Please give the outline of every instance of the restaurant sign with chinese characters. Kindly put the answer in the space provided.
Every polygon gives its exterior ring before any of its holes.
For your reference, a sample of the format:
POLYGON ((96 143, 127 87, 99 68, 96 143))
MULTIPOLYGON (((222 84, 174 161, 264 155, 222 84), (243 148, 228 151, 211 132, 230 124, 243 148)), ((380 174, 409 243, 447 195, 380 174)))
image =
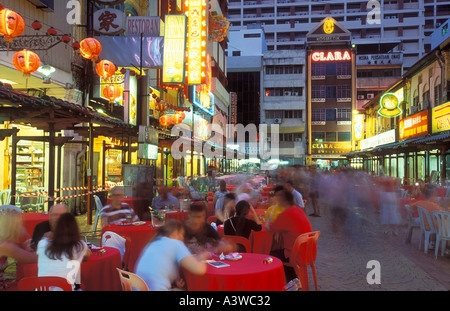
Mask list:
POLYGON ((446 102, 448 103, 443 104, 432 109, 432 133, 442 132, 443 131, 450 130, 450 102, 446 102))
POLYGON ((94 12, 93 17, 93 27, 96 32, 106 35, 115 35, 123 33, 125 30, 125 12, 116 9, 107 8, 103 9, 100 9, 94 12))
POLYGON ((421 112, 420 112, 399 121, 399 138, 400 140, 409 138, 426 134, 428 134, 428 111, 426 110, 421 112))
POLYGON ((179 15, 165 15, 164 44, 163 72, 162 83, 184 83, 185 79, 185 59, 186 37, 186 16, 183 14, 179 15))
POLYGON ((206 64, 207 32, 207 20, 208 16, 207 11, 207 0, 189 0, 185 2, 185 13, 188 17, 187 26, 187 53, 186 58, 187 62, 186 79, 186 83, 191 85, 200 84, 205 84, 207 79, 206 74, 206 64))

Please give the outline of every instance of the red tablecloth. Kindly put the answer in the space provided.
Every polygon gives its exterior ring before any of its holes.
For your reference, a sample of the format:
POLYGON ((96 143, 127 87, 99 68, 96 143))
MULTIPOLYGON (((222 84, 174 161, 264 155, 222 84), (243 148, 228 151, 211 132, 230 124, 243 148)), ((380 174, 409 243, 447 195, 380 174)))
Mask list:
MULTIPOLYGON (((86 291, 120 291, 122 290, 118 273, 116 268, 122 268, 121 258, 120 253, 116 248, 104 247, 106 252, 102 254, 99 252, 92 252, 92 254, 87 261, 82 262, 80 269, 81 269, 81 286, 86 291)), ((38 276, 38 269, 37 264, 22 264, 18 263, 18 269, 20 265, 24 273, 24 277, 38 276)))
MULTIPOLYGON (((137 216, 138 216, 141 221, 143 218, 144 213, 149 212, 149 204, 150 206, 149 200, 145 198, 135 197, 124 197, 122 201, 123 203, 127 203, 134 211, 137 216)), ((111 204, 111 198, 107 198, 107 204, 111 204)))
POLYGON ((39 223, 50 219, 48 214, 36 213, 22 213, 23 224, 30 237, 32 236, 35 226, 39 223))
POLYGON ((105 226, 102 229, 102 234, 107 231, 111 231, 121 235, 129 237, 131 241, 130 246, 130 252, 129 263, 128 267, 131 272, 134 272, 135 265, 142 251, 150 241, 152 239, 153 235, 157 228, 155 227, 151 227, 151 222, 145 222, 144 225, 137 226, 133 225, 123 226, 114 224, 105 226))
MULTIPOLYGON (((282 262, 273 256, 273 262, 269 264, 263 264, 263 260, 269 256, 263 254, 243 253, 241 260, 233 261, 224 260, 222 261, 230 265, 229 267, 217 268, 208 265, 206 274, 201 276, 194 275, 185 270, 183 272, 186 282, 188 291, 283 291, 285 284, 284 268, 282 262)), ((219 261, 218 256, 215 260, 219 261)))

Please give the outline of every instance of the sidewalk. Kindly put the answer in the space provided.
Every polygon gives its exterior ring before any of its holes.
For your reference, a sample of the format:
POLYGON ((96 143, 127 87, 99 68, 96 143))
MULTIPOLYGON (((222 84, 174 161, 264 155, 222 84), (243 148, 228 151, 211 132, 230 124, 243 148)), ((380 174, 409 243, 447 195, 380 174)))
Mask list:
MULTIPOLYGON (((440 256, 440 251, 436 260, 434 256, 434 250, 429 250, 427 254, 418 250, 419 240, 419 230, 414 228, 411 244, 405 244, 406 226, 401 227, 397 235, 385 234, 385 228, 378 223, 379 216, 372 207, 356 207, 348 210, 348 216, 342 229, 338 232, 333 231, 331 214, 328 208, 321 206, 322 217, 314 217, 308 216, 314 231, 321 231, 318 243, 318 252, 316 264, 318 287, 322 291, 450 291, 450 256, 440 256), (370 285, 367 281, 367 276, 373 267, 366 267, 369 260, 377 260, 380 264, 381 284, 370 285)), ((308 215, 313 211, 308 205, 305 210, 308 215)))

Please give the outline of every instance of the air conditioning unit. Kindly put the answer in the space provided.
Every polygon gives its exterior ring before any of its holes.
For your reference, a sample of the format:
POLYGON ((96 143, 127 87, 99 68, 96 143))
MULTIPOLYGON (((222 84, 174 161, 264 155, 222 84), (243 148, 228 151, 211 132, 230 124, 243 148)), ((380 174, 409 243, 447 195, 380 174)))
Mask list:
POLYGON ((374 98, 374 94, 373 93, 369 93, 368 95, 367 93, 367 99, 373 99, 374 98))
POLYGON ((363 100, 364 99, 364 95, 358 95, 357 98, 359 100, 363 100))
POLYGON ((422 102, 419 104, 420 110, 424 110, 428 109, 429 105, 429 102, 427 101, 423 101, 425 102, 422 102))
POLYGON ((284 96, 291 96, 291 92, 289 91, 284 91, 284 96))
POLYGON ((295 138, 296 143, 297 142, 301 142, 303 140, 300 138, 295 138))
POLYGON ((277 124, 281 124, 282 123, 282 119, 278 118, 274 119, 274 122, 272 123, 277 124))

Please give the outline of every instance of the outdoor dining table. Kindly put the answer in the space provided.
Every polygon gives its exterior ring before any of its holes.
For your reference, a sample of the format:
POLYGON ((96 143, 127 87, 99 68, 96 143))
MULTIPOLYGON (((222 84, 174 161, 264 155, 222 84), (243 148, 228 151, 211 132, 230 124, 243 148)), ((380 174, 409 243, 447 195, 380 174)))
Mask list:
MULTIPOLYGON (((122 265, 120 253, 116 248, 106 247, 102 248, 106 251, 102 254, 100 251, 93 251, 88 260, 82 262, 80 269, 81 271, 81 286, 84 291, 120 291, 122 290, 118 273, 116 268, 122 269, 122 265)), ((33 277, 38 276, 38 268, 37 264, 24 264, 18 263, 18 269, 20 268, 23 272, 23 277, 33 277)))
MULTIPOLYGON (((273 241, 274 233, 270 231, 266 230, 264 224, 261 231, 251 231, 249 239, 251 247, 251 253, 269 254, 271 250, 273 241)), ((224 233, 224 224, 217 226, 217 230, 220 236, 222 237, 226 236, 224 233)))
POLYGON ((36 213, 22 213, 22 217, 23 225, 30 237, 32 237, 32 236, 35 226, 41 222, 49 220, 49 216, 48 214, 36 213))
POLYGON ((205 274, 200 276, 191 273, 184 269, 182 270, 186 283, 188 291, 283 291, 285 284, 284 268, 282 263, 279 259, 264 254, 248 253, 241 253, 242 259, 238 260, 220 260, 218 256, 213 256, 212 259, 216 261, 221 261, 229 265, 225 267, 217 268, 207 264, 207 270, 205 274), (272 263, 263 263, 268 256, 272 259, 272 263))
POLYGON ((173 219, 175 219, 179 221, 183 222, 187 219, 188 213, 189 212, 183 211, 169 211, 165 213, 166 217, 166 220, 173 219))

